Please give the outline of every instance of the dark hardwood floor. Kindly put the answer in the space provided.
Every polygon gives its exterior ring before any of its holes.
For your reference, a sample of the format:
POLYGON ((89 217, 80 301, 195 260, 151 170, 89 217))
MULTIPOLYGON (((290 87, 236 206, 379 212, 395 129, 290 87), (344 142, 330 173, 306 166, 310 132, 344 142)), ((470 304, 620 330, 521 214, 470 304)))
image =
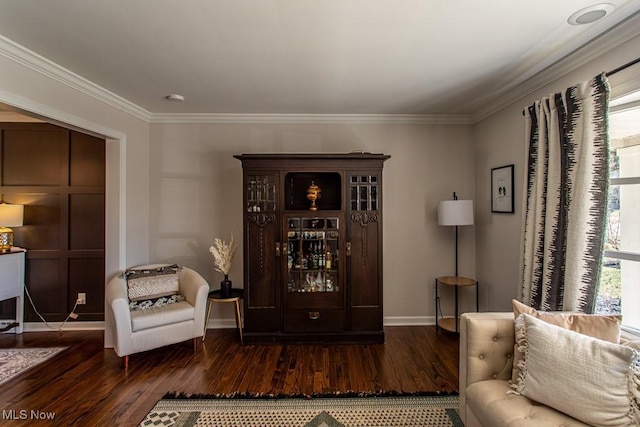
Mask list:
POLYGON ((275 394, 312 394, 353 391, 374 392, 384 391, 413 392, 429 391, 458 392, 458 338, 451 334, 435 331, 435 326, 385 327, 386 343, 374 345, 263 345, 240 346, 235 330, 209 330, 205 343, 199 342, 195 354, 190 341, 130 356, 130 368, 125 372, 122 361, 113 350, 103 348, 103 333, 98 331, 25 333, 21 335, 0 334, 0 348, 68 346, 66 351, 0 386, 0 412, 0 416, 11 410, 55 412, 54 422, 10 421, 0 418, 0 425, 30 425, 136 426, 166 392, 221 394, 236 392, 275 394))

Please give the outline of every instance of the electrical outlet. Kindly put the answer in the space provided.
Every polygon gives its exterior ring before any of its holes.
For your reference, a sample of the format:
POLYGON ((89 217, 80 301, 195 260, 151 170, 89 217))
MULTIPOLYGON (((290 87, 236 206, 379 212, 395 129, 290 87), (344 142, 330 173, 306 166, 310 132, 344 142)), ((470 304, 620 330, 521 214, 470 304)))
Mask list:
POLYGON ((86 293, 78 293, 77 301, 78 305, 85 305, 86 303, 86 293))

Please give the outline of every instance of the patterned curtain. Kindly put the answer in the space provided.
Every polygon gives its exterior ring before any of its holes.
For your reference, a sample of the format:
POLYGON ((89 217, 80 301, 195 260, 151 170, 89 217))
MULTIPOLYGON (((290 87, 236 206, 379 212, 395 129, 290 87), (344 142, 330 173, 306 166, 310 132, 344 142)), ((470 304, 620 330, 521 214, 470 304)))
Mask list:
POLYGON ((564 92, 545 97, 532 105, 525 111, 527 139, 527 157, 526 206, 523 210, 523 234, 521 298, 524 303, 541 310, 559 310, 592 313, 594 309, 604 246, 609 174, 609 145, 607 123, 609 88, 605 73, 588 81, 569 88, 564 92))

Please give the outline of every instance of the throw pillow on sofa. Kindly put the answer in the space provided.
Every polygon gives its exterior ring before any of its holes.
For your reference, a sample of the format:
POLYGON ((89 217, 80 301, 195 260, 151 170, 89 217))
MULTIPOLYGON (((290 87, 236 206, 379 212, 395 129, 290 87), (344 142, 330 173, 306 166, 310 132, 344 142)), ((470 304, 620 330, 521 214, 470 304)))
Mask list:
POLYGON ((179 293, 179 286, 178 275, 182 267, 176 264, 151 268, 137 269, 135 268, 125 271, 124 276, 127 282, 127 286, 128 296, 130 301, 140 301, 154 299, 174 295, 179 293))
POLYGON ((130 311, 140 311, 156 307, 160 307, 171 304, 184 301, 186 300, 184 296, 180 294, 174 294, 174 295, 152 299, 147 300, 133 301, 130 302, 129 307, 130 311))
POLYGON ((516 318, 516 342, 522 357, 519 366, 522 372, 516 383, 512 385, 516 393, 553 408, 588 424, 596 426, 634 426, 640 424, 640 352, 630 346, 614 344, 547 323, 527 314, 522 314, 516 318))
MULTIPOLYGON (((513 311, 516 318, 521 314, 525 313, 548 323, 576 332, 613 343, 619 343, 621 331, 621 323, 622 317, 618 315, 599 315, 568 312, 551 312, 539 311, 516 300, 512 300, 513 311)), ((521 358, 516 346, 514 349, 514 357, 511 383, 517 382, 520 372, 517 366, 521 358)))

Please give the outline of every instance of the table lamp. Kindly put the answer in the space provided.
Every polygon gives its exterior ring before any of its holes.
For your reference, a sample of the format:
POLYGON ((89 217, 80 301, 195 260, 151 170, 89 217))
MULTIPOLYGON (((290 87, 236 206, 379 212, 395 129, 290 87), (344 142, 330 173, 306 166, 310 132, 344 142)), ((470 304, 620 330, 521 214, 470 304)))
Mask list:
POLYGON ((473 200, 458 200, 456 193, 454 191, 453 196, 453 200, 448 200, 439 202, 438 209, 438 224, 445 226, 455 226, 455 276, 458 277, 458 226, 469 225, 474 225, 473 210, 473 200))
POLYGON ((2 203, 0 206, 0 252, 7 252, 11 250, 14 240, 13 231, 10 227, 17 227, 23 225, 23 221, 24 205, 13 205, 2 203))

